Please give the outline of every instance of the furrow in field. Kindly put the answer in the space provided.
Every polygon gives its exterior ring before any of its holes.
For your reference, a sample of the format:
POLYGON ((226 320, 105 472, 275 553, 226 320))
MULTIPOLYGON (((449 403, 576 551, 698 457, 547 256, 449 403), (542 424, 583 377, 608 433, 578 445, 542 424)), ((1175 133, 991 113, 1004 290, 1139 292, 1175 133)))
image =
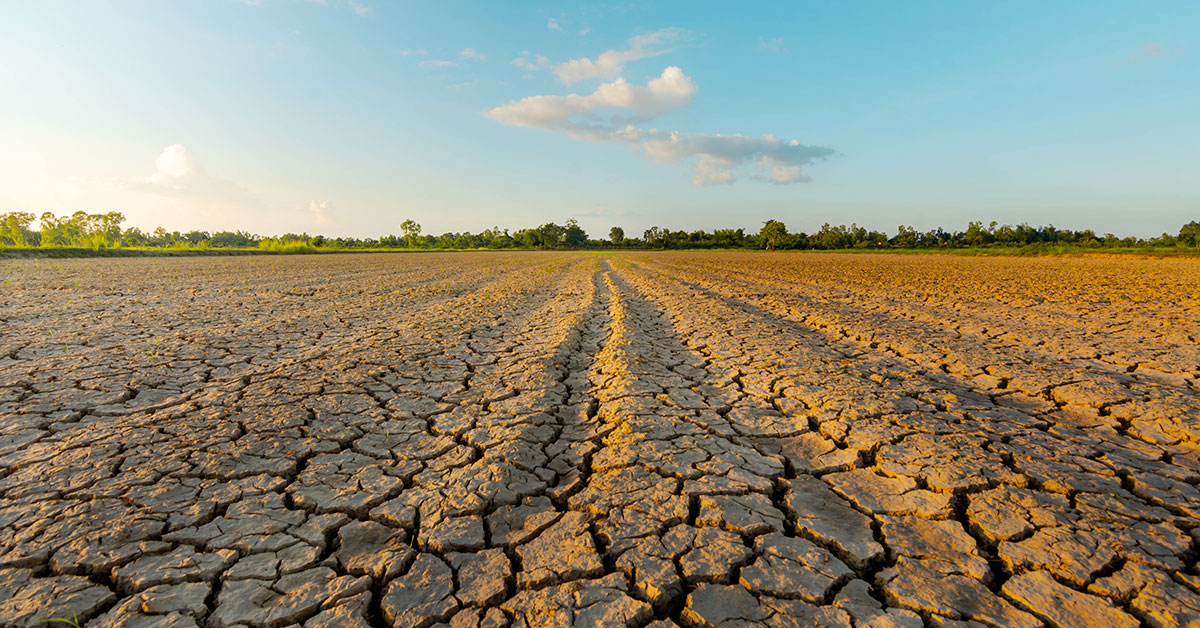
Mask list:
MULTIPOLYGON (((526 452, 491 448, 492 460, 478 465, 478 447, 464 437, 434 430, 439 414, 489 415, 490 397, 471 397, 470 380, 506 354, 521 355, 521 338, 531 343, 518 362, 504 365, 531 378, 524 384, 532 396, 542 394, 538 371, 555 341, 554 330, 588 298, 576 287, 588 273, 579 263, 555 270, 533 266, 489 284, 489 289, 421 303, 421 316, 381 316, 369 327, 344 326, 341 334, 324 334, 327 344, 309 359, 272 362, 266 372, 244 375, 230 386, 199 386, 202 395, 181 406, 101 419, 86 408, 74 424, 43 423, 42 440, 8 452, 2 484, 4 511, 12 523, 2 556, 13 577, 35 577, 18 589, 28 595, 64 593, 63 586, 85 590, 84 618, 108 609, 105 620, 133 621, 150 598, 198 592, 184 616, 207 618, 212 625, 267 622, 280 604, 300 604, 294 619, 317 616, 322 603, 295 599, 318 592, 347 590, 333 614, 366 615, 409 560, 404 541, 440 554, 420 561, 446 560, 474 530, 426 518, 427 539, 411 540, 419 524, 395 501, 426 477, 440 480, 473 464, 496 475, 470 490, 453 481, 448 485, 469 499, 502 501, 515 489, 514 472, 526 452), (362 544, 385 543, 371 556, 362 555, 362 544)), ((557 477, 540 467, 542 484, 557 477)), ((538 477, 521 470, 519 478, 538 477)))
MULTIPOLYGON (((613 333, 600 354, 592 379, 597 388, 598 416, 614 428, 604 437, 604 447, 592 459, 592 480, 571 502, 598 518, 594 526, 607 558, 629 578, 633 594, 650 603, 657 615, 689 625, 706 625, 727 616, 774 626, 794 622, 842 623, 890 614, 870 599, 854 571, 818 540, 798 536, 785 512, 790 498, 783 456, 760 451, 773 436, 807 434, 807 423, 796 424, 768 405, 754 402, 744 390, 739 371, 700 351, 690 350, 660 302, 659 290, 619 266, 606 280, 612 292, 613 333), (868 604, 851 612, 842 608, 853 601, 868 604)), ((869 524, 862 532, 873 546, 869 524)), ((865 518, 843 505, 844 513, 865 518)))
POLYGON ((942 260, 770 255, 485 253, 208 260, 110 260, 20 265, 15 289, 0 293, 0 317, 20 334, 3 336, 0 361, 0 625, 33 626, 52 616, 77 616, 88 626, 514 626, 609 625, 639 628, 720 625, 1068 625, 1082 617, 1104 625, 1179 625, 1200 614, 1195 522, 1200 518, 1200 450, 1190 435, 1196 420, 1163 400, 1195 391, 1195 374, 1186 369, 1189 301, 1136 296, 1155 286, 1176 291, 1195 284, 1186 264, 999 261, 957 266, 942 260), (1050 374, 1038 387, 984 370, 1003 363, 1050 374), (1160 371, 1116 369, 1142 339, 1160 371), (1054 269, 1096 270, 1065 298, 1054 269), (1088 405, 1117 376, 1130 400, 1088 405), (998 272, 986 296, 966 294, 984 267, 998 272), (1081 334, 1072 338, 1070 309, 1079 303, 1081 334), (1072 346, 1093 344, 1100 358, 1082 359, 1072 346), (1008 301, 1023 308, 1012 321, 1000 320, 1008 301), (1064 368, 1075 369, 1080 381, 1055 380, 1064 368))
POLYGON ((1012 574, 1042 568, 1075 587, 1088 587, 1117 560, 1131 560, 1168 574, 1190 561, 1190 508, 1169 505, 1149 487, 1174 480, 1187 491, 1187 476, 1165 461, 1164 452, 1112 431, 1105 433, 1056 420, 1058 416, 1003 402, 954 377, 864 344, 849 343, 841 334, 826 334, 788 316, 791 309, 763 296, 726 297, 728 282, 703 285, 641 270, 651 285, 678 286, 690 311, 700 311, 700 330, 686 329, 686 336, 708 342, 701 330, 715 318, 744 338, 742 363, 767 366, 766 381, 757 390, 819 424, 821 432, 848 448, 867 446, 862 458, 870 468, 822 476, 832 487, 873 516, 889 548, 890 566, 875 578, 888 601, 918 611, 954 617, 958 611, 949 602, 1000 592, 986 612, 1012 611, 1004 600, 1023 606, 1018 595, 1002 589, 1012 574), (836 363, 814 361, 811 350, 795 363, 788 359, 795 339, 814 336, 847 357, 836 363), (1028 499, 1028 521, 1016 535, 1006 532, 990 518, 1028 499), (895 544, 931 534, 943 536, 951 546, 940 550, 926 546, 908 557, 895 544), (938 565, 964 562, 957 552, 976 557, 977 571, 948 573, 938 565), (950 577, 957 590, 946 597, 930 597, 935 581, 950 577), (889 485, 908 489, 901 492, 909 501, 872 496, 889 485), (1096 547, 1086 561, 1059 546, 1096 547), (1038 526, 1038 517, 1051 517, 1038 526))
MULTIPOLYGON (((883 317, 893 323, 889 329, 909 346, 931 346, 925 332, 940 336, 957 345, 957 359, 950 361, 949 368, 968 369, 988 365, 988 349, 998 348, 1012 355, 1014 362, 1038 363, 1046 359, 1070 364, 1070 368, 1116 373, 1135 372, 1133 377, 1160 382, 1178 382, 1180 377, 1200 369, 1200 354, 1184 340, 1198 331, 1194 317, 1181 316, 1173 310, 1190 308, 1184 301, 1162 313, 1162 319, 1148 326, 1147 307, 1156 307, 1152 297, 1173 282, 1152 272, 1150 281, 1121 272, 1121 267, 1095 260, 1027 260, 1016 266, 1011 260, 956 260, 955 266, 944 263, 936 268, 950 277, 929 274, 918 260, 871 257, 872 268, 859 260, 847 260, 839 276, 825 275, 820 259, 800 257, 770 259, 773 263, 743 264, 736 277, 740 281, 750 280, 756 287, 783 298, 808 301, 826 308, 835 308, 852 317, 883 317), (1031 280, 1041 282, 1039 298, 995 287, 1031 280), (1118 287, 1129 290, 1130 284, 1142 286, 1130 291, 1138 297, 1121 300, 1118 287), (867 277, 869 281, 853 282, 855 275, 867 277), (894 327, 912 327, 908 334, 894 327), (969 281, 982 276, 987 282, 969 281), (1107 289, 1095 289, 1101 281, 1107 289)), ((694 257, 674 257, 667 264, 701 274, 714 271, 714 262, 694 257)))
MULTIPOLYGON (((965 380, 990 395, 1008 395, 1008 402, 1018 398, 1059 414, 1065 422, 1104 425, 1157 446, 1173 446, 1183 442, 1200 443, 1200 431, 1179 417, 1200 413, 1200 404, 1189 379, 1159 371, 1154 374, 1136 372, 1088 357, 1071 357, 1054 352, 1060 342, 1014 342, 1015 334, 1007 332, 1002 339, 986 338, 929 323, 914 322, 895 313, 904 303, 886 307, 865 306, 778 287, 768 282, 738 277, 730 277, 714 288, 726 296, 757 302, 803 324, 915 362, 931 370, 939 369, 965 380)), ((1047 338, 1061 338, 1067 334, 1051 329, 1040 332, 1047 338)), ((704 275, 687 271, 691 281, 702 281, 704 275)), ((1099 344, 1093 353, 1108 351, 1099 344)), ((885 301, 887 296, 877 296, 875 301, 885 301)), ((1024 338, 1039 338, 1032 332, 1024 338)))

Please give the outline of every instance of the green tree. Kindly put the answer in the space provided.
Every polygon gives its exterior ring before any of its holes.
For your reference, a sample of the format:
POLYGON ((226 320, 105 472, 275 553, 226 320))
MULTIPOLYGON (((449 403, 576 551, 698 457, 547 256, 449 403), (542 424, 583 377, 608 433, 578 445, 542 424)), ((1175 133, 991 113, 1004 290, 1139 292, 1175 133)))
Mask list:
POLYGON ((615 226, 610 229, 609 237, 611 242, 615 245, 621 245, 625 238, 624 230, 620 226, 615 226))
POLYGON ((787 230, 785 225, 780 221, 772 219, 764 222, 764 225, 760 231, 760 237, 765 241, 767 250, 774 251, 781 238, 787 235, 787 230))
POLYGON ((966 244, 970 246, 980 246, 992 242, 992 235, 990 231, 984 227, 980 221, 970 221, 963 238, 966 244))
POLYGON ((512 248, 516 245, 516 241, 506 231, 495 236, 494 236, 488 245, 490 248, 497 249, 501 249, 512 248))
POLYGON ((832 226, 828 223, 824 223, 819 231, 813 235, 810 239, 818 249, 840 249, 849 248, 852 242, 852 238, 846 226, 842 225, 832 226))
POLYGON ((198 245, 205 241, 210 239, 211 234, 204 231, 194 230, 184 234, 184 238, 190 245, 198 245))
POLYGON ((920 235, 912 226, 899 225, 897 235, 891 239, 892 244, 900 248, 915 248, 919 245, 920 235))
POLYGON ((526 228, 519 231, 515 234, 514 239, 522 248, 534 248, 538 246, 540 241, 540 237, 537 231, 538 230, 526 228))
POLYGON ((169 233, 163 227, 157 227, 154 231, 150 240, 150 245, 158 247, 167 247, 173 245, 177 239, 176 234, 169 233))
POLYGON ((654 247, 665 248, 667 237, 670 231, 657 226, 654 226, 644 231, 643 236, 647 246, 654 247))
POLYGON ((587 245, 587 233, 578 225, 576 220, 572 218, 568 220, 564 229, 563 238, 569 246, 578 248, 587 245))
POLYGON ((400 228, 405 235, 406 243, 409 248, 417 248, 418 243, 418 239, 421 233, 423 227, 411 219, 407 219, 401 223, 400 228))
POLYGON ((41 246, 45 247, 68 246, 70 242, 71 231, 68 217, 58 218, 51 212, 45 212, 40 216, 41 228, 40 230, 42 235, 41 246))
POLYGON ((1177 243, 1193 247, 1200 246, 1200 222, 1193 221, 1186 224, 1181 228, 1177 239, 1177 243))
POLYGON ((16 246, 33 246, 37 237, 35 233, 28 228, 37 217, 32 213, 26 212, 8 212, 0 215, 0 243, 16 246))
POLYGON ((104 215, 94 215, 94 223, 97 234, 103 242, 105 246, 112 246, 116 247, 120 246, 122 233, 120 226, 125 220, 124 214, 118 212, 109 212, 104 215))
POLYGON ((121 238, 122 246, 132 246, 136 247, 146 245, 149 237, 137 227, 132 227, 123 231, 121 238))
POLYGON ((237 247, 245 248, 258 246, 257 245, 260 238, 247 232, 241 231, 233 232, 223 231, 211 234, 209 241, 210 245, 216 247, 230 248, 237 247))
POLYGON ((544 249, 548 249, 555 248, 562 240, 565 234, 566 229, 552 222, 543 225, 537 228, 538 245, 544 249))

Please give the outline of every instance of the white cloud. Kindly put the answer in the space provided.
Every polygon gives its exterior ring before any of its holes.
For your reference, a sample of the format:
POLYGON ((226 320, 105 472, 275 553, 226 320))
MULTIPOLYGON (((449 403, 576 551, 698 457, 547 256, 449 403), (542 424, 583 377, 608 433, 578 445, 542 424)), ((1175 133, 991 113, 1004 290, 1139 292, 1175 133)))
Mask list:
POLYGON ((440 68, 455 67, 458 65, 454 61, 434 59, 434 60, 423 61, 420 65, 425 68, 435 69, 440 68))
POLYGON ((798 140, 784 141, 771 135, 752 137, 739 134, 725 135, 710 135, 642 129, 634 125, 688 106, 697 92, 697 85, 677 67, 670 66, 644 86, 631 85, 622 79, 600 85, 592 94, 547 95, 531 96, 485 112, 484 116, 507 125, 561 132, 575 139, 598 142, 621 142, 639 146, 646 157, 659 162, 674 162, 693 159, 694 185, 734 183, 736 169, 746 166, 758 167, 766 172, 765 180, 780 184, 803 182, 810 180, 801 167, 833 155, 832 149, 803 145, 798 140))
POLYGON ((185 179, 195 173, 197 169, 193 163, 185 147, 181 144, 175 144, 165 148, 155 161, 156 171, 145 181, 156 184, 168 186, 185 179))
POLYGON ((769 39, 760 36, 759 41, 759 46, 760 50, 777 54, 780 54, 786 51, 783 44, 784 41, 782 37, 778 37, 769 39))
POLYGON ((105 185, 118 191, 166 199, 165 208, 160 201, 156 201, 156 214, 170 222, 172 219, 193 224, 218 221, 227 224, 242 223, 249 217, 251 223, 270 209, 239 183, 208 174, 196 161, 183 144, 174 144, 163 149, 155 161, 155 169, 150 175, 108 180, 105 185), (171 213, 161 214, 162 209, 170 209, 171 213))
POLYGON ((557 30, 561 31, 562 29, 556 19, 552 18, 548 18, 547 23, 547 28, 551 30, 557 30))
POLYGON ((478 52, 473 48, 468 47, 460 51, 459 58, 463 60, 474 61, 482 61, 486 60, 486 56, 478 52))
POLYGON ((770 170, 769 182, 780 184, 787 184, 801 182, 807 182, 811 180, 809 176, 803 172, 800 166, 772 166, 770 170))
POLYGON ((198 166, 183 144, 175 144, 165 148, 155 160, 155 172, 147 177, 132 177, 125 186, 132 191, 161 195, 174 198, 257 205, 261 203, 253 199, 243 187, 231 181, 211 176, 198 166))
MULTIPOLYGON (((530 96, 487 111, 481 115, 506 125, 559 132, 575 139, 597 142, 618 142, 638 146, 646 157, 659 162, 693 161, 693 183, 697 185, 725 184, 734 183, 739 168, 758 168, 751 178, 781 184, 810 181, 802 167, 835 154, 832 149, 801 144, 798 140, 785 141, 771 135, 753 137, 740 134, 710 135, 642 128, 635 126, 690 105, 698 89, 695 82, 678 67, 670 66, 643 86, 631 84, 620 76, 626 63, 663 54, 667 45, 679 41, 686 33, 679 29, 666 29, 629 39, 629 50, 608 50, 594 59, 573 59, 552 68, 564 84, 595 78, 609 78, 590 94, 544 95, 530 96)), ((510 63, 523 69, 534 70, 545 67, 546 57, 523 52, 510 63)), ((777 52, 782 51, 782 37, 770 40, 760 39, 760 47, 777 52)))
POLYGON ((507 125, 561 131, 576 137, 598 141, 629 140, 632 134, 640 137, 641 132, 630 128, 630 123, 646 120, 688 106, 697 90, 695 83, 678 68, 673 66, 665 69, 660 77, 651 80, 644 86, 631 85, 622 79, 600 85, 593 93, 586 95, 570 94, 565 96, 547 95, 531 96, 488 111, 484 116, 507 125), (607 120, 600 113, 609 109, 622 109, 629 113, 612 113, 607 120))
POLYGON ((478 79, 472 79, 472 80, 450 85, 448 87, 451 89, 462 89, 476 85, 478 83, 478 79))
POLYGON ((428 50, 423 48, 418 49, 404 49, 399 51, 400 55, 405 57, 412 56, 425 56, 428 54, 428 50))
POLYGON ((739 134, 727 135, 708 135, 676 132, 666 133, 653 132, 643 144, 643 151, 650 159, 661 162, 672 162, 698 157, 694 169, 696 176, 692 181, 698 185, 733 182, 734 169, 746 164, 753 164, 768 171, 770 182, 782 184, 810 181, 801 167, 833 155, 834 151, 828 148, 803 145, 798 140, 784 141, 771 135, 752 137, 739 134))
POLYGON ((332 224, 332 220, 328 213, 332 208, 328 200, 319 202, 312 200, 309 204, 309 211, 312 216, 314 223, 318 226, 328 226, 332 224))
POLYGON ((732 170, 737 164, 728 160, 705 154, 700 154, 693 166, 694 175, 692 181, 694 185, 731 184, 735 181, 732 170))
POLYGON ((520 55, 512 60, 511 64, 519 68, 531 71, 535 71, 540 70, 546 67, 548 63, 548 58, 543 55, 533 55, 528 51, 522 51, 520 55))
POLYGON ((625 64, 630 62, 663 54, 669 50, 658 47, 677 41, 683 37, 685 31, 675 28, 668 28, 628 39, 629 48, 625 50, 609 50, 602 53, 594 59, 583 58, 573 59, 554 66, 553 71, 560 81, 567 85, 590 79, 614 79, 621 75, 625 64))
POLYGON ((211 174, 198 162, 195 155, 182 144, 174 144, 163 149, 154 161, 153 170, 146 176, 93 178, 86 193, 89 203, 101 198, 112 198, 111 205, 121 207, 134 222, 144 227, 162 226, 182 230, 198 228, 208 230, 242 229, 255 230, 266 233, 318 228, 329 229, 345 227, 344 220, 354 220, 357 216, 345 216, 331 200, 263 198, 237 182, 211 174))

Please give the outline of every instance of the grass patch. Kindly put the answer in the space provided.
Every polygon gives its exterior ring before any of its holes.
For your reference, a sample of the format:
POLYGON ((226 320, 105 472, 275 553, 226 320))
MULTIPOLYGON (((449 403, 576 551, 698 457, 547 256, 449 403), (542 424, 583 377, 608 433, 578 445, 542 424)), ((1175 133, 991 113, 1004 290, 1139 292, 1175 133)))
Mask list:
POLYGON ((269 238, 260 241, 258 248, 261 250, 281 254, 313 254, 318 252, 318 248, 305 241, 288 241, 284 242, 269 238))

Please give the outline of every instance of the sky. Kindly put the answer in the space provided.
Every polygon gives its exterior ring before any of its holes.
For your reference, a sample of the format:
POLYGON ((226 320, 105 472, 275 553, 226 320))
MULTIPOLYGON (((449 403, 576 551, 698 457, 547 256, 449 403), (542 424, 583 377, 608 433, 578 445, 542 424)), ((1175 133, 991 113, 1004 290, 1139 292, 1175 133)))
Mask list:
POLYGON ((963 228, 973 220, 1036 224, 1150 237, 1200 218, 1200 4, 1193 0, 1142 2, 660 2, 503 2, 335 0, 0 0, 0 211, 123 212, 128 226, 377 237, 413 218, 429 233, 524 227, 576 218, 592 237, 604 237, 615 224, 634 236, 652 225, 684 230, 738 227, 756 231, 766 219, 782 219, 792 231, 816 231, 826 221, 894 232, 897 226, 963 228))

